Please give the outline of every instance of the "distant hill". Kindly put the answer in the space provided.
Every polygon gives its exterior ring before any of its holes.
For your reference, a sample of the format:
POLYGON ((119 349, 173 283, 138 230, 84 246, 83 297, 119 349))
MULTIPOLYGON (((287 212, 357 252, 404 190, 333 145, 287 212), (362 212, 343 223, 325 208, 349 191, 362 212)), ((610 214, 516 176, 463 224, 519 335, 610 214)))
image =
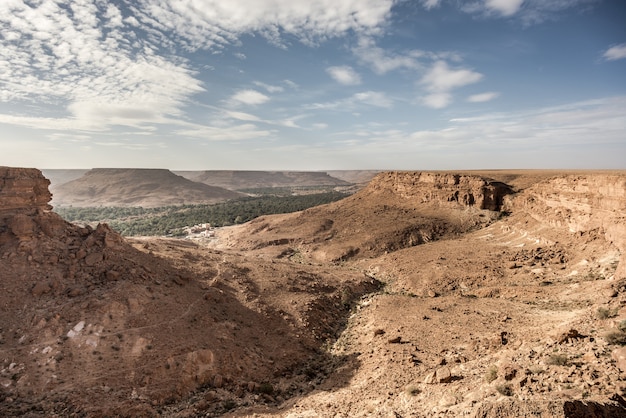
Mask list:
POLYGON ((362 184, 367 183, 378 174, 382 170, 333 170, 325 172, 329 175, 333 177, 350 183, 357 184, 362 184))
POLYGON ((49 179, 51 183, 50 187, 51 189, 60 185, 79 178, 85 174, 90 169, 42 169, 41 171, 45 177, 49 179))
POLYGON ((240 171, 212 170, 210 171, 177 171, 176 173, 189 179, 199 182, 232 190, 273 187, 294 187, 317 186, 347 186, 351 183, 331 176, 324 172, 305 172, 283 171, 240 171))
POLYGON ((100 168, 89 170, 79 178, 60 185, 54 188, 54 194, 52 204, 56 206, 77 206, 81 207, 96 206, 134 206, 153 207, 186 204, 213 203, 241 197, 242 194, 218 187, 192 181, 177 175, 166 169, 118 169, 100 168))

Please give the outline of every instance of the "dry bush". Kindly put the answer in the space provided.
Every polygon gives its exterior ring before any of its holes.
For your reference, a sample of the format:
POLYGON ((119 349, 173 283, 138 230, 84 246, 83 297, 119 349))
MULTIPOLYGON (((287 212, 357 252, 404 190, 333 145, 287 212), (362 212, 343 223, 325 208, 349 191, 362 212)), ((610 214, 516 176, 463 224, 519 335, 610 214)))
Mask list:
POLYGON ((562 354, 553 354, 548 357, 548 358, 546 362, 547 364, 552 365, 564 366, 568 364, 568 358, 566 355, 562 354))
POLYGON ((485 374, 485 380, 489 383, 497 379, 498 371, 497 367, 494 365, 492 365, 487 371, 485 374))
POLYGON ((626 333, 622 331, 613 331, 608 333, 604 336, 604 337, 606 341, 610 344, 615 345, 619 345, 623 346, 626 345, 626 333))
POLYGON ((503 384, 502 385, 498 385, 496 386, 496 390, 501 394, 505 396, 512 396, 513 394, 513 390, 510 384, 503 384))
POLYGON ((602 320, 616 317, 618 314, 618 308, 612 309, 601 307, 600 306, 597 310, 596 314, 598 318, 602 320))
POLYGON ((410 385, 406 388, 406 392, 408 395, 415 396, 421 393, 422 392, 420 388, 414 385, 410 385))

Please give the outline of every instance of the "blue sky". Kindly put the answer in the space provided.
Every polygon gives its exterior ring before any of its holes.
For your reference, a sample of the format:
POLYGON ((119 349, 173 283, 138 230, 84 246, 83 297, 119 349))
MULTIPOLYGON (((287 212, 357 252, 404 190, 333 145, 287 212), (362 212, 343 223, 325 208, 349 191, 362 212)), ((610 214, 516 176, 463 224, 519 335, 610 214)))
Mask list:
POLYGON ((0 5, 0 165, 46 168, 155 167, 175 169, 306 170, 353 169, 607 168, 626 168, 626 2, 619 0, 115 0, 1 0, 0 5))

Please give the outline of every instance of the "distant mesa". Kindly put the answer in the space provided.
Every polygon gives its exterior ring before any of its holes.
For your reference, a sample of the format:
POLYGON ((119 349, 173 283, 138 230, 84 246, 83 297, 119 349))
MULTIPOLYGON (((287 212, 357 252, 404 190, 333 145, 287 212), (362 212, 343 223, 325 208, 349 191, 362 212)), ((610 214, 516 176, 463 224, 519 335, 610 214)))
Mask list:
POLYGON ((55 187, 52 202, 53 206, 76 206, 81 207, 104 206, 132 206, 153 207, 188 204, 215 203, 244 196, 242 194, 222 188, 192 181, 165 169, 159 169, 97 168, 88 171, 80 177, 55 187))
POLYGON ((177 171, 175 173, 197 182, 232 190, 237 190, 272 187, 296 187, 319 186, 348 186, 352 183, 331 176, 325 172, 289 171, 240 171, 218 170, 209 170, 205 171, 177 171))

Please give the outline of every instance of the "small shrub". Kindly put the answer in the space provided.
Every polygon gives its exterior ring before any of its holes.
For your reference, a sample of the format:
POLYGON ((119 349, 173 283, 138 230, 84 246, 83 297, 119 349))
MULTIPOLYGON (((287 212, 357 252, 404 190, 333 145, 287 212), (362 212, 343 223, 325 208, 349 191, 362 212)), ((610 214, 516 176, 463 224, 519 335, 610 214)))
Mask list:
POLYGON ((618 329, 621 331, 626 331, 626 320, 622 320, 618 325, 618 329))
POLYGON ((618 314, 618 308, 612 309, 601 307, 600 306, 597 310, 597 317, 602 320, 616 317, 618 314))
POLYGON ((494 365, 492 365, 487 371, 485 375, 485 380, 489 383, 497 379, 497 367, 494 365))
POLYGON ((227 412, 235 408, 237 405, 234 400, 228 399, 222 403, 222 407, 225 412, 227 412))
POLYGON ((604 337, 606 341, 610 344, 615 345, 619 345, 623 346, 626 345, 626 333, 622 331, 613 331, 608 333, 604 336, 604 337))
POLYGON ((415 396, 421 393, 421 389, 418 387, 413 385, 409 385, 406 389, 406 393, 411 396, 415 396))
POLYGON ((501 394, 505 396, 512 396, 513 394, 513 390, 510 384, 504 384, 502 385, 498 385, 496 386, 496 390, 501 394))
POLYGON ((269 383, 261 383, 259 387, 259 392, 261 393, 270 395, 273 394, 274 390, 273 386, 269 383))
POLYGON ((547 361, 547 364, 552 365, 564 366, 568 364, 568 358, 566 355, 562 354, 554 354, 550 355, 547 361))

